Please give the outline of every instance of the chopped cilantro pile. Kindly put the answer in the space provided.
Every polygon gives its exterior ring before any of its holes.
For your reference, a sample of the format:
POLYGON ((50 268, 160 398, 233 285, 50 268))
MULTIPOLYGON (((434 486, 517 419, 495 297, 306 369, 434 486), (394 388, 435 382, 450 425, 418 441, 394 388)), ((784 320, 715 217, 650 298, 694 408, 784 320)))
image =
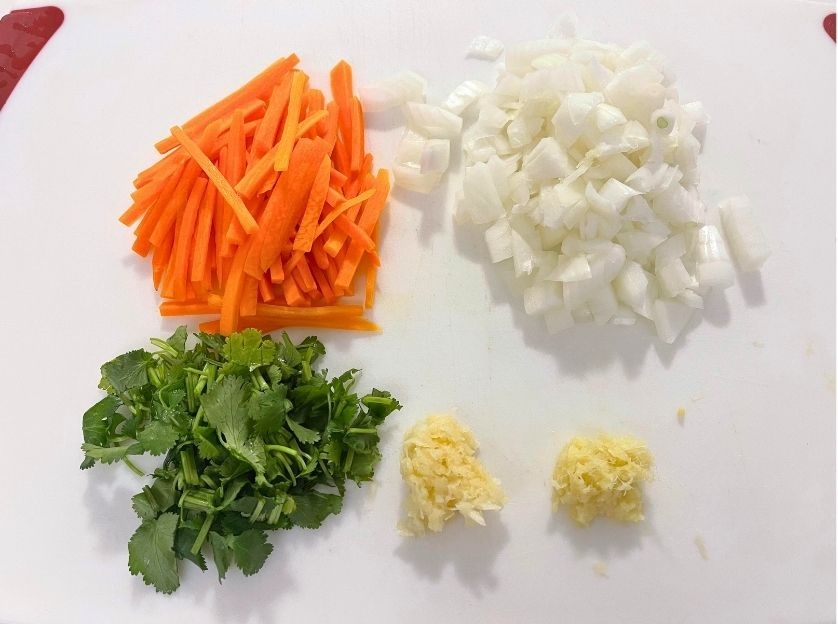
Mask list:
POLYGON ((379 457, 377 428, 390 413, 402 406, 387 392, 375 390, 362 398, 351 391, 358 371, 350 370, 335 378, 313 368, 326 349, 315 336, 295 345, 285 333, 278 342, 251 329, 224 338, 215 335, 197 334, 198 344, 187 350, 187 330, 182 326, 167 340, 151 339, 157 351, 134 350, 103 365, 100 386, 108 395, 83 414, 83 470, 99 463, 122 462, 141 475, 129 457, 146 453, 163 457, 162 465, 153 472, 154 480, 131 500, 141 523, 129 542, 129 570, 162 593, 171 593, 179 587, 178 560, 187 560, 206 571, 205 553, 211 553, 221 582, 232 564, 246 575, 257 573, 274 547, 267 541, 266 530, 296 526, 317 529, 328 515, 340 513, 347 479, 358 484, 370 480, 379 457))

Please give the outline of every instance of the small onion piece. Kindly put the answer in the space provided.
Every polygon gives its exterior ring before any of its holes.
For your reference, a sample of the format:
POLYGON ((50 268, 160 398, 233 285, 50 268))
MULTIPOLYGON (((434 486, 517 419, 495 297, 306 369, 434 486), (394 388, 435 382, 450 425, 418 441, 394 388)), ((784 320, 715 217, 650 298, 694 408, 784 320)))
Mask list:
POLYGON ((403 107, 404 114, 409 128, 430 138, 453 139, 459 136, 462 128, 462 118, 455 114, 440 107, 417 102, 406 102, 403 107))
POLYGON ((504 49, 504 45, 500 40, 483 35, 473 38, 469 46, 467 56, 470 57, 485 60, 495 60, 500 56, 504 49))
POLYGON ((426 79, 412 71, 404 71, 379 82, 359 88, 358 92, 365 112, 370 113, 382 112, 400 106, 409 101, 423 102, 427 86, 426 79))

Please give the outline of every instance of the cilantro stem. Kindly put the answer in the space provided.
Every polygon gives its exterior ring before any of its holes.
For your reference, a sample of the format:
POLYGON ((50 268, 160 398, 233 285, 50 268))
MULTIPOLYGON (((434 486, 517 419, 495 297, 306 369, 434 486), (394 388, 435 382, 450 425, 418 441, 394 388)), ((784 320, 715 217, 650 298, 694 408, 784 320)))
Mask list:
POLYGON ((179 354, 177 350, 165 341, 161 339, 153 338, 149 340, 153 345, 159 348, 166 353, 173 357, 177 357, 179 354))
POLYGON ((194 455, 191 446, 180 451, 181 464, 183 469, 184 479, 188 485, 200 485, 200 480, 198 476, 194 455))
POLYGON ((148 367, 147 371, 147 375, 150 381, 155 388, 159 388, 162 384, 162 381, 155 367, 148 367))
POLYGON ((373 405, 380 405, 389 407, 392 403, 393 399, 388 397, 378 397, 369 395, 362 398, 361 401, 365 406, 369 407, 373 405))
POLYGON ((377 430, 373 428, 349 428, 347 431, 348 434, 373 434, 377 433, 377 430))
POLYGON ((192 431, 195 432, 200 425, 204 414, 204 409, 202 404, 198 409, 193 420, 192 427, 192 431))
POLYGON ((346 459, 344 463, 344 471, 349 473, 354 457, 354 449, 349 447, 347 454, 346 459))
POLYGON ((261 374, 261 372, 257 370, 254 370, 250 372, 253 384, 261 390, 265 391, 270 389, 270 387, 265 380, 261 374))
POLYGON ((257 502, 253 511, 250 515, 249 521, 252 523, 256 522, 263 510, 265 505, 265 500, 260 498, 257 502))
POLYGON ((192 373, 187 373, 186 385, 187 403, 188 408, 190 412, 195 411, 195 396, 193 378, 194 377, 192 373))
POLYGON ((282 505, 276 505, 271 511, 268 517, 267 522, 272 525, 277 524, 282 513, 282 505))
POLYGON ((138 467, 129 459, 126 457, 122 459, 123 463, 136 474, 141 477, 145 477, 145 473, 138 467))
POLYGON ((205 541, 214 519, 214 513, 208 513, 190 550, 193 555, 197 555, 200 551, 205 541))

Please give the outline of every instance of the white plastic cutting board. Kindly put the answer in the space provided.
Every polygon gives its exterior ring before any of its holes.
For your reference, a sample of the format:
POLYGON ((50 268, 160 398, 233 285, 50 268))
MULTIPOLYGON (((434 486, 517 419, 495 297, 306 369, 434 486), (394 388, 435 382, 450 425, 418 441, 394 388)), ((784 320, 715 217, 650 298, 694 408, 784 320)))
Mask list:
MULTIPOLYGON (((771 0, 648 2, 636 1, 527 2, 208 1, 89 0, 65 4, 66 20, 0 113, 0 249, 2 356, 0 360, 0 623, 176 622, 463 622, 604 624, 813 623, 835 621, 835 47, 820 27, 831 3, 771 0), (121 466, 79 472, 80 414, 98 398, 98 365, 177 326, 158 317, 147 265, 130 255, 130 231, 117 223, 136 173, 155 159, 152 143, 177 124, 245 81, 277 57, 296 51, 315 84, 327 88, 326 71, 343 56, 353 64, 359 85, 408 67, 427 76, 436 101, 465 78, 493 78, 492 64, 463 58, 471 38, 483 33, 511 41, 540 36, 568 7, 577 11, 583 34, 624 43, 645 38, 672 60, 684 99, 702 99, 713 120, 703 164, 703 194, 708 201, 746 192, 760 212, 774 252, 764 272, 707 301, 705 320, 671 348, 657 343, 647 328, 579 328, 554 338, 521 312, 487 264, 479 232, 455 228, 450 213, 456 178, 428 199, 395 191, 384 230, 379 300, 373 315, 385 331, 374 336, 324 333, 330 370, 363 366, 362 388, 390 388, 406 407, 387 422, 376 484, 349 494, 344 513, 317 531, 295 530, 274 535, 275 552, 259 574, 247 580, 234 571, 223 585, 191 566, 175 596, 159 596, 128 573, 126 543, 137 524, 128 500, 142 483, 121 466), (481 458, 504 484, 510 503, 481 530, 454 522, 442 535, 407 541, 395 533, 402 494, 397 455, 404 430, 428 412, 455 410, 482 442, 481 458), (647 440, 657 459, 657 479, 647 489, 648 521, 629 527, 600 522, 585 531, 550 513, 549 477, 557 451, 570 436, 601 429, 631 433, 647 440), (607 579, 593 573, 597 561, 607 565, 607 579), (707 561, 693 542, 698 536, 706 545, 707 561), (683 427, 675 419, 680 406, 687 410, 683 427)), ((397 116, 370 117, 369 141, 379 166, 388 164, 399 136, 397 116)))

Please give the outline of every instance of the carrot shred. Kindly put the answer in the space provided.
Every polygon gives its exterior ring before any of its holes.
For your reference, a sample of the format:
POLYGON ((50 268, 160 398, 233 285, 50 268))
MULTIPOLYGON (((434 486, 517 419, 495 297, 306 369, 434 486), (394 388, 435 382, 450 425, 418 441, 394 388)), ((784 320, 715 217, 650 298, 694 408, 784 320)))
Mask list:
POLYGON ((165 301, 160 304, 159 309, 160 315, 164 317, 202 315, 209 315, 218 314, 221 307, 200 301, 190 302, 185 302, 165 301))
POLYGON ((301 72, 294 72, 292 80, 287 113, 282 133, 278 144, 278 148, 274 162, 274 170, 279 171, 284 171, 288 169, 298 125, 303 91, 306 84, 306 76, 301 72))
POLYGON ((324 252, 322 240, 316 239, 313 244, 311 251, 316 264, 321 270, 326 270, 329 262, 329 256, 324 252))
POLYGON ((255 315, 258 295, 259 280, 246 275, 245 278, 240 305, 240 316, 251 316, 255 315))
POLYGON ((310 251, 314 240, 318 222, 325 203, 329 188, 329 180, 331 169, 331 161, 328 155, 324 155, 319 167, 315 175, 304 213, 299 225, 297 233, 292 248, 296 251, 310 251))
POLYGON ((343 186, 349 179, 346 175, 333 168, 330 172, 330 185, 338 188, 342 188, 343 186))
MULTIPOLYGON (((240 88, 181 125, 188 134, 197 134, 211 122, 254 98, 264 98, 269 94, 272 86, 285 74, 292 69, 300 61, 294 53, 286 58, 281 58, 240 88)), ((156 143, 155 148, 162 154, 177 146, 177 142, 171 136, 156 143)))
POLYGON ((317 287, 317 285, 306 261, 302 260, 294 266, 293 273, 295 278, 299 278, 300 287, 304 293, 309 294, 315 291, 317 287))
POLYGON ((270 274, 270 280, 272 284, 279 284, 283 282, 285 278, 285 275, 282 260, 279 256, 271 265, 269 270, 270 274))
POLYGON ((299 123, 296 133, 296 138, 301 138, 307 134, 309 130, 315 127, 317 123, 328 116, 328 112, 321 110, 313 113, 309 116, 299 123))
POLYGON ((282 288, 285 299, 289 306, 297 306, 305 304, 306 300, 296 282, 295 279, 284 279, 282 282, 282 288))
POLYGON ((352 70, 348 63, 344 60, 340 60, 330 72, 330 84, 334 100, 338 106, 339 114, 339 128, 345 140, 348 140, 351 135, 351 107, 353 92, 352 70))
POLYGON ((216 203, 216 186, 209 184, 204 192, 203 201, 201 205, 195 230, 195 237, 190 275, 190 281, 195 282, 204 280, 208 256, 210 249, 210 239, 216 203))
POLYGON ((170 258, 174 240, 174 231, 171 231, 162 244, 154 249, 152 257, 152 263, 153 285, 156 291, 158 290, 165 270, 170 258))
POLYGON ((355 242, 361 245, 364 251, 371 253, 375 253, 375 244, 369 236, 354 222, 347 218, 345 214, 341 214, 334 221, 335 227, 340 230, 355 242))
MULTIPOLYGON (((371 189, 362 193, 351 199, 345 201, 336 207, 321 220, 316 230, 315 237, 320 237, 329 225, 339 216, 350 209, 361 204, 371 198, 375 193, 375 189, 371 189)), ((333 257, 337 254, 330 253, 329 247, 324 246, 325 251, 333 257)))
POLYGON ((288 104, 292 79, 291 73, 285 75, 280 83, 274 87, 262 120, 254 135, 250 153, 253 158, 259 159, 274 145, 282 116, 285 112, 288 104))
POLYGON ((184 147, 190 155, 198 164, 221 195, 227 202, 246 233, 251 234, 258 229, 258 225, 234 189, 218 169, 201 150, 199 146, 189 138, 181 128, 174 126, 171 131, 173 135, 184 147))
POLYGON ((259 297, 262 302, 269 303, 276 298, 274 293, 273 286, 267 275, 262 275, 259 281, 259 297))
POLYGON ((173 280, 174 298, 182 301, 186 299, 188 261, 194 242, 194 232, 198 214, 208 182, 206 178, 199 177, 190 192, 183 214, 179 230, 176 235, 174 253, 174 274, 169 277, 173 280))
POLYGON ((225 336, 231 334, 237 329, 244 284, 244 265, 250 245, 245 244, 238 248, 234 257, 226 283, 221 307, 220 326, 220 332, 225 336))
POLYGON ((351 107, 351 131, 350 168, 352 172, 360 172, 365 157, 364 148, 364 121, 363 112, 360 100, 357 97, 353 97, 351 107))

